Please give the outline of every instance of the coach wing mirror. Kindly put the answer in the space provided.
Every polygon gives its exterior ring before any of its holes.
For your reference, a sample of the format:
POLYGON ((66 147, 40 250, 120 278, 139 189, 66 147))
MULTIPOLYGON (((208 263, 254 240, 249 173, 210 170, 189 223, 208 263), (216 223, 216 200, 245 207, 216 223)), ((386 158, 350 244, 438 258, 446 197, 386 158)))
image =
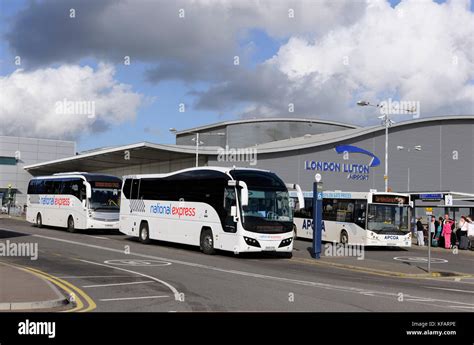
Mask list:
POLYGON ((248 206, 248 199, 249 197, 247 184, 245 182, 241 181, 229 180, 228 182, 228 186, 233 186, 233 187, 237 186, 241 187, 241 206, 248 206))
POLYGON ((92 197, 92 192, 91 187, 89 183, 85 183, 86 191, 86 198, 88 199, 92 197))
POLYGON ((414 202, 413 201, 409 201, 409 207, 412 208, 414 207, 414 202))
POLYGON ((82 205, 85 209, 86 207, 86 199, 83 199, 82 201, 82 205))

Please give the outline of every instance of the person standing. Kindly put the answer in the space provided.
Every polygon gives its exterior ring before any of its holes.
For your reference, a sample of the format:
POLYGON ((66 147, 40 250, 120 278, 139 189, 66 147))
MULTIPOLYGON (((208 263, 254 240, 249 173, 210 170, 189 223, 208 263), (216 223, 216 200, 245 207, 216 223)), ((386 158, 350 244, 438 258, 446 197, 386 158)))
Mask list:
POLYGON ((423 225, 421 222, 421 218, 420 216, 417 220, 416 224, 417 232, 417 242, 418 246, 424 246, 424 234, 423 229, 424 231, 423 225))
POLYGON ((435 236, 436 228, 436 220, 435 216, 431 216, 430 222, 429 225, 429 241, 432 241, 435 236))
POLYGON ((442 236, 441 237, 442 229, 443 219, 441 216, 438 218, 437 225, 437 229, 435 239, 436 237, 437 246, 440 247, 444 247, 444 240, 442 236))
POLYGON ((469 242, 469 247, 472 251, 474 247, 474 222, 470 216, 466 217, 466 218, 468 222, 468 232, 467 234, 469 242))
POLYGON ((443 226, 442 235, 444 239, 444 246, 446 249, 450 249, 451 247, 452 223, 453 225, 454 221, 450 219, 449 220, 449 215, 446 214, 443 222, 443 226))
POLYGON ((469 224, 467 218, 463 215, 460 220, 458 225, 459 227, 458 233, 459 241, 459 249, 466 250, 468 249, 468 242, 469 244, 468 237, 468 230, 469 224))

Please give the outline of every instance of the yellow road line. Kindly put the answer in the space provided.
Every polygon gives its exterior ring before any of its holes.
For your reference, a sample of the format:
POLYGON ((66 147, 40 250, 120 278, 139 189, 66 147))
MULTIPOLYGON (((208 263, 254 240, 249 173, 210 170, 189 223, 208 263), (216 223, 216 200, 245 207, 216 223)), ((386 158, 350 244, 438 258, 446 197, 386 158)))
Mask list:
POLYGON ((69 312, 86 312, 94 310, 96 307, 95 303, 85 292, 74 285, 60 278, 51 275, 41 271, 29 267, 25 267, 25 269, 42 276, 52 282, 60 286, 66 291, 71 294, 72 293, 75 298, 77 304, 76 308, 66 311, 69 312), (81 299, 76 297, 78 296, 82 297, 87 303, 89 305, 84 310, 84 304, 81 299))
POLYGON ((18 265, 10 265, 29 272, 47 280, 54 284, 58 286, 69 294, 75 297, 74 301, 77 306, 64 312, 85 312, 93 310, 96 308, 95 302, 83 291, 77 287, 70 283, 57 277, 51 275, 36 269, 29 267, 18 265), (84 308, 85 305, 82 299, 87 302, 87 308, 84 308))

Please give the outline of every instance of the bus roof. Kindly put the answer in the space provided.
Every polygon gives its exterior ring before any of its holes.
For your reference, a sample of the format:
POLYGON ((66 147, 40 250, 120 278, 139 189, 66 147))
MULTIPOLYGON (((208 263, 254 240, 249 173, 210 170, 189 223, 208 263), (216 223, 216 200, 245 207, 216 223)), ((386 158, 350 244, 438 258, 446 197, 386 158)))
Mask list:
POLYGON ((168 173, 156 174, 143 174, 129 175, 123 176, 124 180, 126 178, 162 178, 167 177, 186 172, 204 170, 209 170, 213 171, 220 172, 232 178, 229 173, 233 170, 255 171, 266 172, 271 172, 267 170, 250 168, 228 167, 204 166, 206 167, 198 167, 188 168, 168 173))
POLYGON ((33 177, 32 180, 40 179, 52 179, 73 178, 83 178, 88 181, 112 181, 121 180, 121 178, 112 175, 102 174, 98 174, 83 172, 68 172, 64 173, 57 173, 52 175, 42 176, 33 177))

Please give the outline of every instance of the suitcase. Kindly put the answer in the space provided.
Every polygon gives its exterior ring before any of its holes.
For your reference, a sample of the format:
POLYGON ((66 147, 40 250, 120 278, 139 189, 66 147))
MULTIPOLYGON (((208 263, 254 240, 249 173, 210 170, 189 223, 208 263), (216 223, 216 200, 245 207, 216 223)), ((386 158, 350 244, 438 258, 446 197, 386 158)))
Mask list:
POLYGON ((461 236, 460 238, 459 249, 467 250, 469 246, 469 240, 467 236, 461 236))

